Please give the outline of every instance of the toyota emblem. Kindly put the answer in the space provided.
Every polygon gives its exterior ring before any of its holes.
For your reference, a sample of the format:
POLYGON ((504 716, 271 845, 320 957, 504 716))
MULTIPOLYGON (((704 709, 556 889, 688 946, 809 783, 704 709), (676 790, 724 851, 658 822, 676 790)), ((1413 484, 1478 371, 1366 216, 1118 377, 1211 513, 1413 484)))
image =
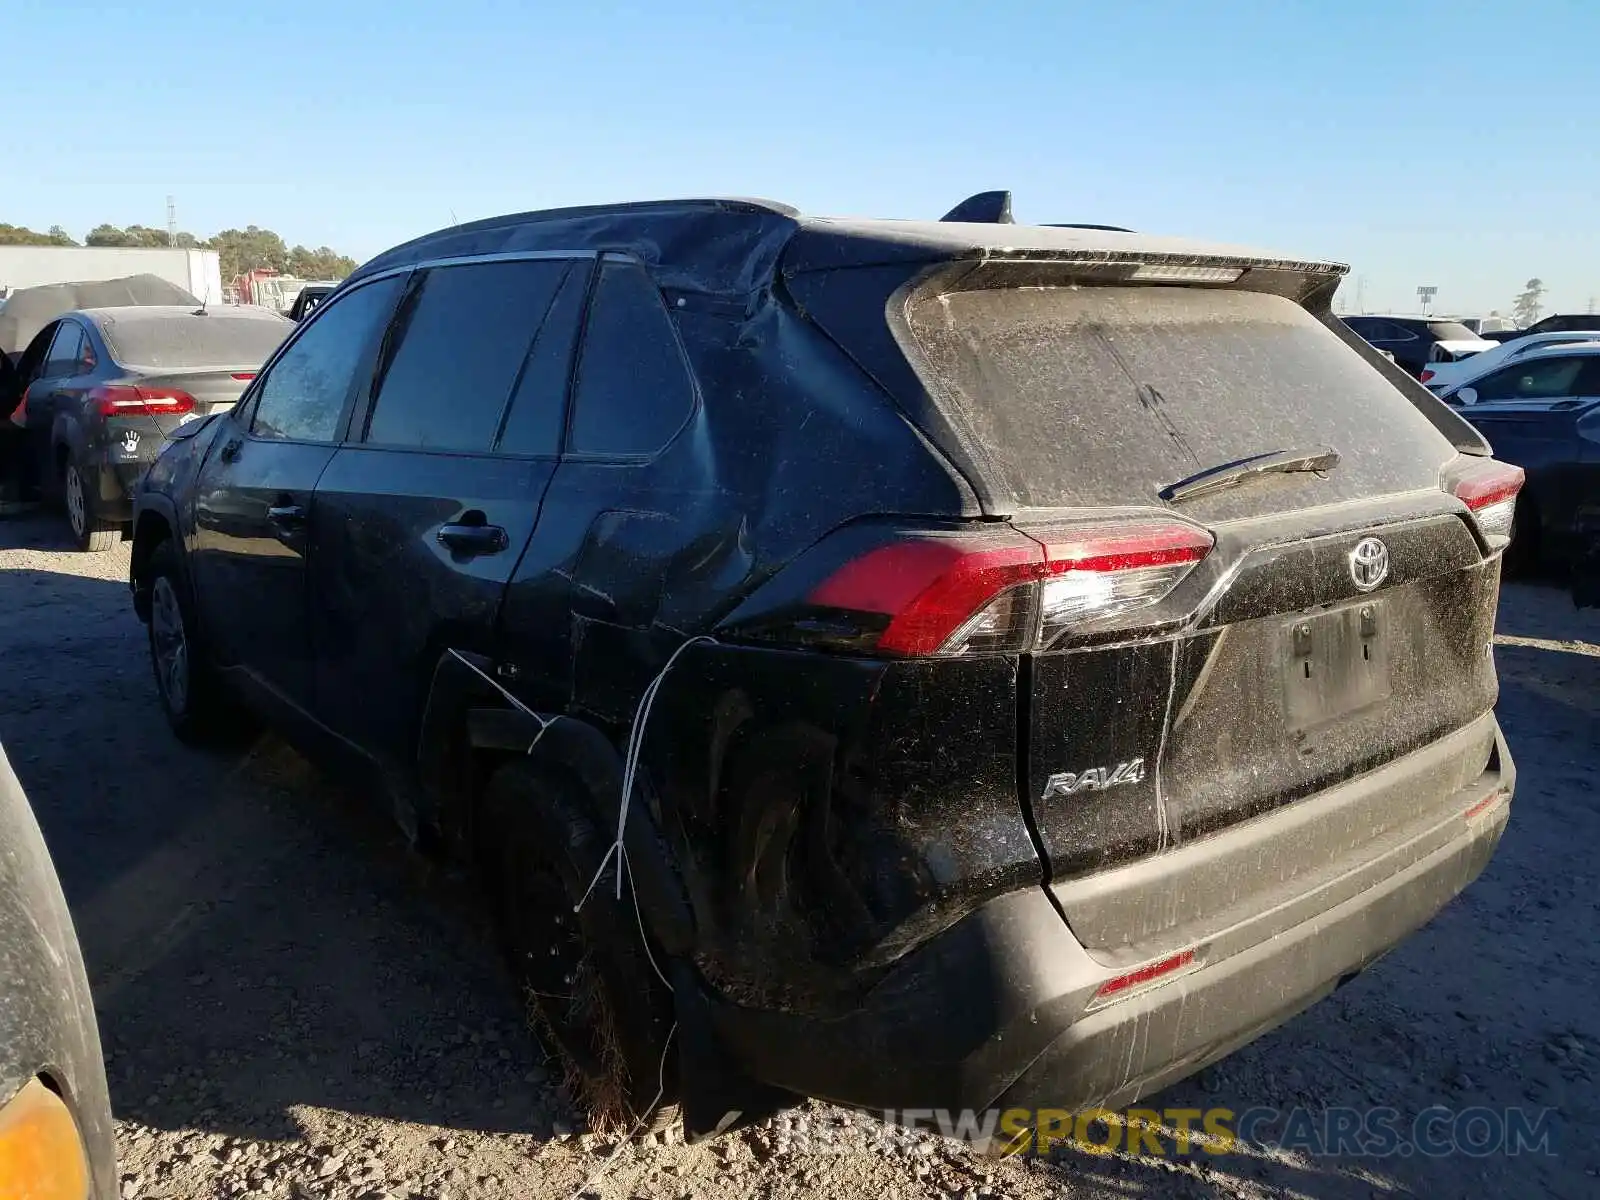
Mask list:
POLYGON ((1387 577, 1390 569, 1390 555, 1385 543, 1374 537, 1367 537, 1358 542, 1349 555, 1348 562, 1351 575, 1357 589, 1364 593, 1377 588, 1387 577))

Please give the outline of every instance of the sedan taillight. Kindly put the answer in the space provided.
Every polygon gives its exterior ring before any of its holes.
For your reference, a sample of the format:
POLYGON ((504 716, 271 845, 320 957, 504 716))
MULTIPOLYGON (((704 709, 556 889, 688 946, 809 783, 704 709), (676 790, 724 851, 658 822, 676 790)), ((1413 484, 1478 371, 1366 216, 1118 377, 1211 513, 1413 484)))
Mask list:
POLYGON ((88 394, 96 412, 102 416, 134 416, 183 415, 195 411, 196 403, 192 396, 180 390, 164 388, 152 388, 133 385, 104 385, 94 389, 88 394))

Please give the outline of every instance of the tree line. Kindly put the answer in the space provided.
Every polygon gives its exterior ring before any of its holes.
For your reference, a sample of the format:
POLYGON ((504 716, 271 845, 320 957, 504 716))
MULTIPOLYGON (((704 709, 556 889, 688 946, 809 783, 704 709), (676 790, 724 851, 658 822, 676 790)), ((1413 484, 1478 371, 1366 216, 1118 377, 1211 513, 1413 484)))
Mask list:
MULTIPOLYGON (((93 247, 168 247, 208 249, 218 251, 222 278, 225 283, 250 270, 268 269, 308 279, 342 279, 354 271, 358 263, 326 246, 313 249, 302 245, 288 246, 277 232, 251 225, 243 229, 227 229, 203 240, 188 232, 179 232, 171 241, 167 230, 137 224, 121 227, 101 223, 86 235, 82 244, 93 247)), ((80 244, 57 224, 42 233, 25 227, 0 223, 0 245, 75 246, 80 244)))

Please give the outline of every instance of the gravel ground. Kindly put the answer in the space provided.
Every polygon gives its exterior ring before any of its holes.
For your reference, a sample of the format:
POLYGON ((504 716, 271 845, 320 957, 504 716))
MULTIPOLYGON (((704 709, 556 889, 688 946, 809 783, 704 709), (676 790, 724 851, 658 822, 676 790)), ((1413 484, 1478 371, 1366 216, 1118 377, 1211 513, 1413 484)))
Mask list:
POLYGON ((1343 1106, 1391 1105, 1406 1119, 1431 1107, 1554 1110, 1554 1154, 1318 1156, 1252 1143, 1227 1156, 1071 1153, 1048 1162, 989 1158, 944 1138, 894 1134, 872 1119, 813 1104, 714 1144, 689 1147, 668 1139, 617 1148, 583 1132, 517 1008, 467 884, 414 858, 382 816, 334 789, 274 738, 227 757, 184 749, 159 719, 143 637, 126 597, 127 547, 102 556, 71 553, 54 521, 31 516, 0 522, 0 730, 56 856, 95 987, 118 1126, 124 1197, 309 1197, 343 1200, 591 1195, 607 1197, 1130 1197, 1592 1196, 1600 1193, 1600 1025, 1595 846, 1600 840, 1592 749, 1600 744, 1600 613, 1576 614, 1555 588, 1508 586, 1501 614, 1502 717, 1522 772, 1511 828, 1485 876, 1427 928, 1324 1004, 1147 1104, 1155 1108, 1302 1109, 1315 1118, 1343 1106))

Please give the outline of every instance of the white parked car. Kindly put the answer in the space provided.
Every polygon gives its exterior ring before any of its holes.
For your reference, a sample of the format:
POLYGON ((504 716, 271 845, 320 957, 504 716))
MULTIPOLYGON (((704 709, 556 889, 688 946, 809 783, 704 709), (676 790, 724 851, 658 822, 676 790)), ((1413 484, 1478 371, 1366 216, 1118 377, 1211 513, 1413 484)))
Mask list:
POLYGON ((1437 395, 1480 379, 1496 369, 1554 345, 1581 344, 1600 341, 1600 331, 1588 332, 1559 332, 1524 335, 1455 362, 1432 362, 1421 371, 1420 381, 1437 395))
POLYGON ((1578 401, 1600 399, 1600 340, 1573 343, 1569 334, 1566 342, 1537 347, 1514 361, 1499 366, 1438 394, 1443 401, 1463 409, 1500 408, 1545 409, 1578 401))

